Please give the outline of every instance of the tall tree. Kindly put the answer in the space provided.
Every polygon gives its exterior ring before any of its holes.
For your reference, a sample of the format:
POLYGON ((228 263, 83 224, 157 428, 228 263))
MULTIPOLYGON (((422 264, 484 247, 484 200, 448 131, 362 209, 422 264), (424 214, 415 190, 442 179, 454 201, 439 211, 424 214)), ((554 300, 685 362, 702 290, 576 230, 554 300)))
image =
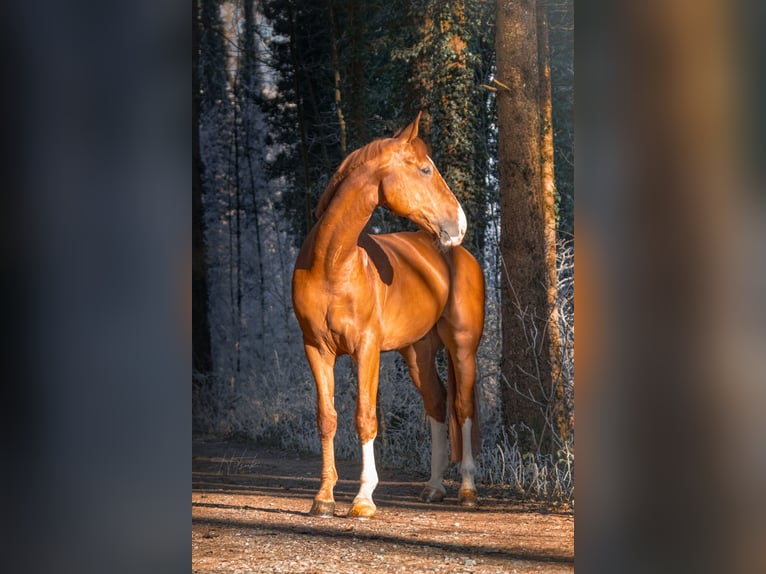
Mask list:
POLYGON ((343 111, 342 99, 341 76, 338 42, 339 33, 335 11, 332 0, 328 0, 329 31, 332 59, 334 86, 334 98, 338 123, 341 156, 345 156, 348 152, 347 141, 347 133, 346 122, 343 111))
POLYGON ((200 119, 200 97, 199 58, 201 25, 199 0, 192 0, 192 7, 192 191, 193 195, 192 208, 192 342, 193 371, 206 374, 210 372, 212 367, 208 309, 207 268, 204 235, 204 221, 202 203, 202 166, 199 137, 200 119))
POLYGON ((550 42, 550 74, 553 105, 552 118, 554 145, 557 221, 559 238, 568 241, 573 240, 574 228, 574 69, 573 56, 574 18, 574 0, 547 0, 545 13, 548 23, 544 31, 549 32, 550 42))
POLYGON ((560 438, 567 438, 570 431, 569 418, 561 369, 561 336, 559 328, 557 260, 557 222, 561 220, 556 211, 556 186, 554 172, 554 136, 553 129, 551 63, 549 37, 548 8, 548 0, 537 0, 538 61, 541 133, 541 190, 545 220, 543 227, 547 275, 548 309, 547 333, 550 347, 551 377, 554 393, 550 414, 552 427, 560 438))
POLYGON ((257 296, 260 312, 257 323, 259 336, 264 336, 266 315, 264 257, 262 231, 264 215, 261 208, 264 192, 264 178, 262 173, 264 129, 263 115, 259 105, 261 83, 258 65, 260 58, 260 45, 258 40, 255 2, 245 1, 243 6, 242 25, 239 42, 242 48, 238 55, 238 81, 235 88, 242 121, 238 127, 242 132, 243 144, 242 148, 245 179, 250 201, 246 208, 248 224, 252 224, 255 235, 255 253, 254 270, 246 269, 245 274, 257 276, 257 296))
MULTIPOLYGON (((270 137, 278 156, 269 169, 272 178, 284 177, 289 184, 278 206, 284 211, 297 239, 303 238, 313 224, 312 209, 330 176, 341 160, 341 138, 339 126, 339 100, 342 86, 336 81, 335 72, 340 69, 333 65, 332 41, 328 3, 305 0, 267 0, 263 2, 263 11, 272 24, 275 38, 271 45, 273 64, 277 71, 277 91, 266 111, 270 118, 270 137)), ((338 10, 332 14, 334 18, 341 18, 338 10)))
POLYGON ((349 132, 350 149, 365 145, 370 139, 370 133, 368 127, 367 89, 366 68, 369 41, 368 36, 369 32, 367 18, 368 5, 360 0, 347 0, 345 8, 348 15, 347 29, 350 36, 350 42, 346 53, 348 54, 347 71, 348 84, 349 132))
POLYGON ((461 202, 468 216, 469 230, 465 243, 476 255, 480 255, 484 244, 486 192, 486 147, 487 135, 478 119, 484 115, 485 95, 479 88, 483 58, 481 37, 487 33, 482 25, 484 21, 485 4, 467 0, 459 0, 447 3, 436 0, 426 0, 423 6, 412 4, 415 17, 420 19, 419 36, 412 51, 413 82, 415 86, 415 97, 420 107, 430 113, 422 127, 423 134, 429 138, 433 157, 449 186, 461 202))
POLYGON ((554 189, 550 182, 550 166, 543 166, 540 158, 550 160, 550 150, 544 147, 545 125, 541 105, 551 98, 543 95, 545 72, 540 66, 540 45, 538 37, 538 8, 535 0, 496 0, 496 38, 498 129, 498 165, 501 217, 501 254, 503 269, 502 291, 503 295, 502 323, 503 353, 502 371, 507 383, 504 387, 504 414, 506 422, 521 431, 526 424, 532 433, 519 432, 523 448, 549 450, 554 447, 552 429, 560 437, 556 424, 559 401, 559 347, 555 308, 556 291, 555 258, 555 218, 554 189))
POLYGON ((193 42, 200 47, 193 52, 193 69, 197 74, 193 79, 193 115, 193 157, 197 155, 197 172, 201 185, 195 198, 199 202, 194 208, 196 213, 192 216, 200 219, 192 223, 198 235, 192 241, 204 242, 204 251, 198 249, 197 265, 204 264, 206 277, 205 312, 194 310, 194 320, 204 321, 209 325, 199 332, 207 334, 211 358, 208 372, 211 376, 200 378, 194 389, 195 394, 193 416, 200 415, 199 423, 208 424, 211 418, 216 420, 220 412, 216 403, 210 399, 218 394, 220 382, 216 376, 225 361, 220 352, 220 343, 214 335, 215 316, 213 292, 220 291, 222 258, 215 244, 210 242, 211 236, 219 235, 218 215, 222 194, 220 190, 226 187, 227 142, 231 132, 226 45, 220 13, 221 0, 196 0, 195 14, 198 18, 194 32, 199 35, 193 42), (194 87, 195 77, 199 85, 194 87))

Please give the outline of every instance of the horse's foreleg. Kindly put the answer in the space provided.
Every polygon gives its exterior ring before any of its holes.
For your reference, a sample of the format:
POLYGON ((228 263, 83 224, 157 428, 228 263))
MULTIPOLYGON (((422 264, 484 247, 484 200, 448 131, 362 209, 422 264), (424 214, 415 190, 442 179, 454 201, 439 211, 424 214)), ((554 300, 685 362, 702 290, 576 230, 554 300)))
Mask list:
POLYGON ((337 427, 337 415, 334 405, 334 370, 335 357, 327 352, 321 352, 318 348, 305 344, 305 351, 317 386, 317 423, 321 441, 323 462, 320 489, 314 499, 310 513, 319 516, 334 516, 335 502, 333 492, 338 477, 335 465, 334 448, 334 438, 337 427))
POLYGON ((360 481, 360 488, 348 513, 348 517, 356 517, 369 518, 375 515, 376 507, 372 498, 372 494, 378 483, 378 477, 376 469, 374 453, 374 440, 377 434, 377 425, 376 406, 380 358, 380 352, 377 345, 372 345, 354 357, 358 366, 358 391, 356 417, 357 432, 362 445, 363 465, 360 481))

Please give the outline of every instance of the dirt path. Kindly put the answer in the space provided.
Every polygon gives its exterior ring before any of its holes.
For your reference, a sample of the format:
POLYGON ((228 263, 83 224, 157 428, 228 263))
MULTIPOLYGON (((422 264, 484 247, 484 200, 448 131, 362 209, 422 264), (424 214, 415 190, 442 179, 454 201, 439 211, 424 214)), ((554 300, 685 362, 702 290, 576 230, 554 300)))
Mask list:
POLYGON ((335 518, 318 518, 306 515, 319 484, 320 459, 239 443, 193 441, 192 540, 192 572, 378 573, 383 572, 469 572, 486 573, 571 572, 574 568, 573 532, 574 520, 572 513, 550 511, 544 506, 511 500, 504 491, 479 486, 480 505, 477 509, 466 510, 456 505, 457 485, 448 483, 448 498, 440 505, 420 503, 419 498, 423 478, 397 471, 378 468, 380 483, 375 493, 378 514, 371 520, 349 519, 344 516, 358 488, 359 464, 338 463, 339 480, 335 490, 337 506, 335 518))

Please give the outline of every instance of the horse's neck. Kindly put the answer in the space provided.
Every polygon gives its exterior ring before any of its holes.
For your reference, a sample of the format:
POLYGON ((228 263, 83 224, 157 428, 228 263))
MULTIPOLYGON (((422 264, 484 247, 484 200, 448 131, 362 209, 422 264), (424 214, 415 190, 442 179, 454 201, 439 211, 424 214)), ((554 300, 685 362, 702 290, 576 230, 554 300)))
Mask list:
POLYGON ((335 197, 325 211, 318 229, 315 244, 315 262, 325 266, 329 265, 333 270, 359 256, 358 239, 377 205, 377 191, 378 183, 367 178, 355 177, 353 173, 347 180, 341 183, 335 197))

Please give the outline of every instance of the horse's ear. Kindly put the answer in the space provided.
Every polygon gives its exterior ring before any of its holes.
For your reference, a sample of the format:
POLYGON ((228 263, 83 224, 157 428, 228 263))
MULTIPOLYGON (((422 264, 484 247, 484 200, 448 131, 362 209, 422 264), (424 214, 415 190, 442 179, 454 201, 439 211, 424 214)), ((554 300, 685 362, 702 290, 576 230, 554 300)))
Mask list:
POLYGON ((405 128, 396 134, 397 138, 402 141, 410 142, 416 138, 418 134, 419 122, 423 111, 419 111, 417 116, 414 121, 405 128))

